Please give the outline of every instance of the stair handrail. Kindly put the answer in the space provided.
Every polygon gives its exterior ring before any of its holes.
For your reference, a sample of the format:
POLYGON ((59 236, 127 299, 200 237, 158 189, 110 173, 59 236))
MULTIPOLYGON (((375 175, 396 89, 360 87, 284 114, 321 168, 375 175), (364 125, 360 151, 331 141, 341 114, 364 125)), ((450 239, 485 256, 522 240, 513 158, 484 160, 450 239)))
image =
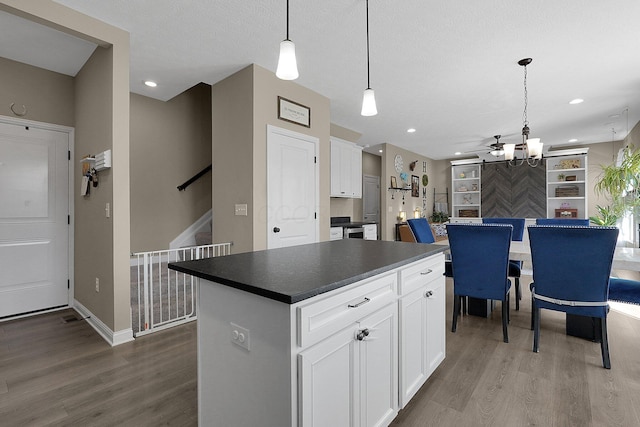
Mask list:
POLYGON ((184 191, 187 187, 200 178, 208 172, 212 170, 212 163, 205 168, 201 171, 185 182, 176 188, 180 191, 184 191))

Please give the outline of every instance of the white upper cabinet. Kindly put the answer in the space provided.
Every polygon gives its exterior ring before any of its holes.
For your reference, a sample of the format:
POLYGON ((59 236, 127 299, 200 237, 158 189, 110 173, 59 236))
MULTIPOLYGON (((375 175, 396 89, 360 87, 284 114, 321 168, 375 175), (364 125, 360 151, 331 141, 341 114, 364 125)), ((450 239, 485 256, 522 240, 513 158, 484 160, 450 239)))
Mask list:
POLYGON ((354 143, 331 137, 331 181, 330 196, 335 197, 358 198, 362 198, 362 148, 354 143))

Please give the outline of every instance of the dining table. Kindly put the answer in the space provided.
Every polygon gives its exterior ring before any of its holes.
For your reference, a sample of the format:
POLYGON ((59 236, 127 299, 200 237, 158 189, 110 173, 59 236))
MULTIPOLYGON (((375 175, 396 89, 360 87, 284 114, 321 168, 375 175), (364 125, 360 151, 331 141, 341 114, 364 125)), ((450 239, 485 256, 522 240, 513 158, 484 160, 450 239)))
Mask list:
MULTIPOLYGON (((599 341, 599 335, 590 318, 582 316, 568 314, 566 318, 566 334, 593 341, 599 341)), ((627 247, 617 246, 615 250, 612 265, 612 270, 623 270, 627 271, 640 272, 640 248, 627 247)), ((531 252, 528 240, 523 241, 512 241, 510 245, 509 254, 509 259, 517 261, 531 262, 531 252)), ((490 314, 493 305, 490 301, 480 304, 475 303, 482 307, 479 314, 483 316, 490 314)), ((448 245, 448 240, 443 240, 432 243, 436 245, 448 245)))
MULTIPOLYGON (((626 247, 616 247, 614 254, 612 266, 612 270, 622 270, 640 272, 640 248, 626 247)), ((512 241, 510 245, 509 254, 509 259, 513 260, 531 262, 531 251, 528 241, 512 241)), ((443 240, 432 243, 436 245, 448 245, 448 240, 443 240)))

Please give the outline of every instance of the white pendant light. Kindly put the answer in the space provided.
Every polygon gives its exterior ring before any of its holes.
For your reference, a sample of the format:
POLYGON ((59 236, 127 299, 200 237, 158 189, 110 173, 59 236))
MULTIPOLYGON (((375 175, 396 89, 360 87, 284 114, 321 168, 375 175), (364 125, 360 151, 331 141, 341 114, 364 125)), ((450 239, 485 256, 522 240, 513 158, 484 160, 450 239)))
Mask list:
POLYGON ((280 52, 278 64, 276 72, 276 76, 283 80, 296 80, 299 76, 295 52, 295 45, 289 38, 289 0, 287 0, 286 27, 286 39, 280 43, 280 52))
POLYGON ((363 100, 361 114, 363 116, 372 116, 377 115, 377 110, 374 91, 370 86, 370 76, 369 53, 369 21, 368 4, 368 0, 366 0, 366 29, 367 51, 367 87, 364 91, 363 96, 363 100))
POLYGON ((364 116, 373 116, 377 115, 377 109, 375 100, 374 89, 368 88, 364 90, 362 106, 361 115, 364 116))

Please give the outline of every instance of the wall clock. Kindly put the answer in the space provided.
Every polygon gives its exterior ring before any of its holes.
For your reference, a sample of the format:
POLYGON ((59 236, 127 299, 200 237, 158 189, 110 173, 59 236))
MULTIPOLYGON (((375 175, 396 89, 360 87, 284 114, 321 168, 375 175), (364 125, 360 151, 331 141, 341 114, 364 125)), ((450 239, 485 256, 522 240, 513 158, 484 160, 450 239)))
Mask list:
POLYGON ((395 157, 394 161, 395 167, 396 172, 398 173, 402 172, 403 168, 403 160, 400 154, 397 154, 395 157))

